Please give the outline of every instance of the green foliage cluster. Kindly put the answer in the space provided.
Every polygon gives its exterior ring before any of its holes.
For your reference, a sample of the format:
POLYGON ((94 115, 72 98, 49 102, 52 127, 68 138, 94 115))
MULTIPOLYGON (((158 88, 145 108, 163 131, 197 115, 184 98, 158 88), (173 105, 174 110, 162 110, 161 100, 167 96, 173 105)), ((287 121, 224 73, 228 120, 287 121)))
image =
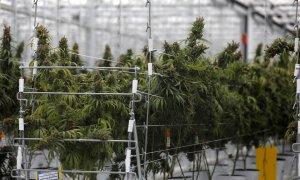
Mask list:
MULTIPOLYGON (((228 138, 239 147, 245 146, 248 148, 266 143, 268 138, 282 139, 289 123, 293 121, 293 112, 291 108, 294 101, 294 86, 291 80, 294 62, 292 58, 293 44, 286 39, 277 39, 267 48, 263 63, 256 59, 254 63, 246 63, 242 61, 242 55, 238 43, 232 42, 214 58, 205 57, 205 52, 208 48, 203 37, 204 31, 204 18, 197 18, 186 41, 170 43, 165 42, 163 46, 164 52, 158 59, 153 59, 155 72, 159 73, 150 79, 151 93, 158 96, 151 96, 149 123, 159 125, 168 125, 161 128, 149 128, 149 139, 148 150, 161 152, 149 154, 149 161, 160 159, 166 152, 174 157, 180 152, 186 152, 190 161, 195 161, 195 156, 189 152, 202 149, 208 146, 215 148, 222 148, 227 141, 220 141, 181 148, 180 147, 189 144, 194 144, 197 138, 200 143, 217 139, 228 138), (171 150, 166 150, 165 128, 171 128, 171 150), (175 126, 181 124, 198 124, 183 126, 175 126)), ((33 151, 46 149, 50 151, 49 158, 59 157, 64 169, 83 169, 88 170, 103 169, 105 163, 111 162, 115 171, 123 169, 125 144, 112 143, 76 143, 59 141, 63 139, 91 138, 96 139, 126 139, 129 114, 129 97, 60 95, 40 95, 29 97, 31 102, 26 109, 26 137, 40 137, 44 139, 39 142, 30 142, 30 146, 33 151)), ((58 69, 39 69, 37 75, 33 80, 29 75, 26 79, 26 84, 36 91, 84 92, 130 92, 133 77, 132 73, 58 69)), ((1 58, 0 75, 0 107, 0 118, 1 122, 16 115, 17 104, 14 98, 17 88, 18 71, 12 60, 21 58, 22 45, 13 55, 10 43, 12 38, 4 31, 0 53, 1 58)), ((50 46, 51 40, 48 30, 40 24, 37 28, 38 47, 35 59, 39 66, 59 65, 80 66, 84 64, 79 56, 79 47, 76 43, 70 50, 67 38, 63 37, 59 43, 56 49, 50 46)), ((131 49, 120 56, 115 64, 110 61, 102 61, 114 59, 110 47, 106 45, 103 59, 96 65, 108 67, 115 66, 130 67, 139 66, 142 72, 147 71, 147 60, 149 56, 144 47, 144 55, 136 56, 131 49)), ((162 172, 171 176, 175 161, 173 157, 171 165, 164 160, 149 164, 147 172, 157 173, 162 172)), ((146 101, 137 104, 136 113, 137 124, 143 124, 146 118, 146 101)), ((139 75, 139 90, 147 92, 147 78, 143 75, 139 75)), ((288 139, 293 139, 294 127, 292 123, 287 134, 288 139)), ((143 146, 143 131, 139 131, 139 143, 143 146)), ((261 46, 257 52, 257 58, 263 55, 261 46)), ((121 178, 117 175, 111 175, 111 179, 121 178)), ((86 178, 95 179, 94 175, 87 175, 86 178)))
MULTIPOLYGON (((20 74, 19 67, 22 56, 21 55, 24 48, 24 43, 20 43, 17 47, 13 47, 11 32, 9 27, 5 25, 3 29, 3 35, 1 39, 0 50, 0 121, 0 129, 2 133, 7 137, 11 136, 18 114, 18 109, 19 104, 16 98, 16 96, 18 89, 18 81, 20 74)), ((0 178, 9 177, 11 170, 15 167, 16 163, 15 157, 13 155, 15 148, 9 145, 0 149, 0 178)))

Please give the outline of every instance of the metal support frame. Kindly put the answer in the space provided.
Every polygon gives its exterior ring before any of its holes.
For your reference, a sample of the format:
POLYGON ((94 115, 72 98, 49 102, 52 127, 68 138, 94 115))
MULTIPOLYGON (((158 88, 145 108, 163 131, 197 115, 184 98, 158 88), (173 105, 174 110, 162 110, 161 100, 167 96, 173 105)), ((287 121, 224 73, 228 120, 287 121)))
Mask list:
MULTIPOLYGON (((21 72, 21 76, 19 82, 20 80, 22 85, 22 78, 23 80, 23 87, 19 87, 19 91, 22 91, 20 92, 19 93, 19 99, 18 97, 19 103, 19 136, 20 138, 24 138, 24 114, 25 112, 23 107, 23 103, 24 101, 27 102, 26 99, 23 98, 24 80, 23 73, 24 75, 23 69, 21 72)), ((21 170, 20 172, 21 167, 25 164, 25 162, 24 158, 26 157, 25 154, 25 141, 23 140, 19 140, 18 144, 17 165, 17 170, 18 168, 17 175, 20 177, 16 178, 19 180, 21 176, 21 170)))
POLYGON ((140 68, 136 67, 132 68, 124 67, 102 67, 70 66, 37 66, 31 67, 21 64, 20 68, 21 72, 21 77, 19 81, 19 91, 17 94, 17 98, 20 102, 20 119, 23 119, 19 123, 20 137, 13 139, 19 141, 19 144, 22 144, 21 149, 21 155, 18 155, 17 160, 20 156, 22 159, 22 166, 18 166, 16 169, 11 172, 17 172, 17 176, 13 176, 19 179, 23 177, 21 173, 24 172, 25 174, 25 178, 28 179, 30 171, 40 171, 37 169, 29 169, 27 163, 25 163, 26 156, 25 151, 25 141, 39 141, 43 138, 25 138, 24 136, 23 101, 25 101, 27 106, 27 99, 24 98, 24 94, 37 95, 94 95, 109 96, 107 95, 116 96, 131 96, 132 98, 130 105, 131 110, 128 131, 128 140, 111 140, 89 139, 58 139, 58 141, 69 142, 86 142, 103 143, 107 142, 118 143, 128 143, 128 147, 127 150, 135 149, 136 154, 135 156, 131 156, 131 152, 125 161, 125 164, 129 158, 129 170, 125 172, 116 172, 94 171, 68 170, 40 170, 43 171, 54 172, 77 173, 96 173, 119 174, 123 174, 127 176, 127 179, 131 179, 132 175, 136 176, 136 174, 130 170, 131 157, 132 157, 136 157, 137 161, 138 179, 141 180, 142 178, 140 158, 138 139, 138 137, 135 120, 134 111, 136 102, 140 102, 142 98, 142 94, 139 93, 137 89, 138 86, 137 81, 137 74, 140 68), (82 69, 105 70, 121 70, 134 71, 135 77, 133 81, 132 93, 109 93, 81 92, 24 92, 25 86, 23 75, 24 69, 30 69, 34 70, 41 69, 82 69), (131 147, 131 143, 135 143, 134 147, 131 147), (131 125, 131 130, 129 131, 130 127, 131 125), (133 135, 133 141, 132 138, 132 133, 133 135))
POLYGON ((141 166, 139 149, 138 136, 136 127, 135 112, 134 114, 135 106, 135 97, 137 93, 137 85, 138 87, 137 80, 137 72, 135 69, 135 77, 132 83, 132 93, 133 93, 131 102, 130 103, 131 112, 130 113, 130 117, 128 125, 128 140, 131 141, 132 139, 132 134, 134 139, 134 141, 133 139, 135 145, 133 148, 130 141, 128 144, 127 148, 125 152, 126 152, 125 167, 125 171, 129 174, 126 174, 126 179, 129 180, 131 179, 130 173, 131 171, 131 157, 133 157, 131 154, 131 150, 134 149, 135 149, 137 163, 138 179, 141 180, 142 180, 141 166))

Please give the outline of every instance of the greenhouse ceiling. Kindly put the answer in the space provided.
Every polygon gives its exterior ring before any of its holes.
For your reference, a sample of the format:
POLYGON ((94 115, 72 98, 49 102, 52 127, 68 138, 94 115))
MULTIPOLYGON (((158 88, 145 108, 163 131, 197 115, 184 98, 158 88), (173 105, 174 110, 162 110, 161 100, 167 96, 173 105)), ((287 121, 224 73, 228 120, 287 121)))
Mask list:
MULTIPOLYGON (((245 25, 247 23, 249 38, 249 46, 247 54, 250 59, 253 55, 256 47, 259 43, 268 43, 275 39, 279 35, 283 35, 292 32, 295 20, 295 7, 292 0, 179 0, 151 0, 152 6, 152 26, 155 48, 160 49, 164 41, 180 41, 186 37, 193 21, 199 16, 204 16, 206 24, 206 38, 210 47, 206 54, 215 55, 226 46, 227 42, 234 41, 242 43, 242 35, 246 32, 245 25), (251 19, 245 20, 251 14, 251 19)), ((129 48, 131 48, 136 51, 140 51, 147 41, 146 24, 148 16, 147 8, 145 6, 147 0, 38 0, 37 21, 40 24, 45 24, 52 35, 53 43, 56 45, 61 37, 66 36, 71 43, 78 42, 82 53, 95 56, 101 56, 105 45, 108 44, 112 46, 112 52, 117 56, 129 48)), ((2 24, 7 24, 11 26, 15 35, 15 40, 29 42, 32 35, 34 16, 33 0, 0 0, 0 7, 1 19, 2 24)))

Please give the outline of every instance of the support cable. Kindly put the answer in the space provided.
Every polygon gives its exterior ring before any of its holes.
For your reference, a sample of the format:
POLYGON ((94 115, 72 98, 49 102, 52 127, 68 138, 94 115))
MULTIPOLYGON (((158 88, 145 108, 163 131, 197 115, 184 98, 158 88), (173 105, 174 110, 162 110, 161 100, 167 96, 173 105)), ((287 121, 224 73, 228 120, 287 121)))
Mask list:
MULTIPOLYGON (((181 147, 172 148, 161 150, 149 152, 147 154, 161 153, 166 151, 180 149, 188 147, 196 146, 201 145, 206 145, 217 142, 221 142, 223 141, 235 139, 235 138, 240 137, 248 136, 258 134, 268 132, 272 130, 270 129, 265 129, 267 130, 257 131, 253 133, 248 133, 237 136, 233 136, 225 138, 217 139, 209 141, 201 142, 202 143, 197 143, 189 145, 179 146, 181 147)), ((201 152, 204 150, 196 150, 198 151, 183 152, 188 154, 192 153, 201 152)), ((157 159, 153 161, 164 160, 165 160, 165 158, 161 159, 157 159)), ((221 147, 222 148, 213 148, 216 149, 225 149, 221 147)), ((206 147, 206 149, 209 149, 209 147, 206 147)), ((181 153, 180 151, 178 154, 181 153)), ((145 164, 149 164, 149 161, 148 163, 145 164)))
MULTIPOLYGON (((205 151, 211 148, 208 147, 206 148, 204 148, 201 150, 194 151, 184 152, 186 154, 191 154, 200 153, 205 151)), ((157 159, 150 161, 149 161, 145 164, 150 164, 158 161, 165 160, 167 159, 165 158, 159 158, 161 159, 157 159)), ((225 148, 223 148, 214 148, 214 150, 221 150, 225 148)), ((181 154, 183 152, 181 152, 171 155, 172 156, 181 154)))
POLYGON ((170 148, 162 150, 152 151, 153 152, 148 152, 147 155, 149 154, 160 153, 166 151, 172 150, 181 149, 185 148, 190 147, 201 145, 210 144, 216 142, 218 142, 228 140, 234 139, 238 137, 242 137, 252 135, 263 133, 270 131, 272 130, 268 129, 265 129, 267 130, 258 131, 253 133, 249 133, 237 136, 233 136, 219 139, 198 143, 187 145, 182 146, 178 147, 170 148))

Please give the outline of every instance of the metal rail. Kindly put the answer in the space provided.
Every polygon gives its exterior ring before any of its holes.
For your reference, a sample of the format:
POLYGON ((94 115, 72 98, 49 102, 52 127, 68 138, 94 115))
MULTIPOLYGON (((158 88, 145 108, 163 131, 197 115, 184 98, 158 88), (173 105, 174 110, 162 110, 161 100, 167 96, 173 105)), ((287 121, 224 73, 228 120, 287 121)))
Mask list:
POLYGON ((18 171, 25 172, 29 172, 33 171, 38 172, 36 171, 49 172, 57 172, 66 173, 83 174, 130 174, 136 176, 136 173, 132 172, 125 172, 109 171, 92 171, 76 170, 58 170, 42 169, 22 169, 18 170, 14 169, 11 172, 11 176, 16 178, 17 177, 22 177, 20 176, 16 176, 12 175, 15 174, 13 173, 18 171))
POLYGON ((137 71, 141 68, 137 67, 133 67, 135 68, 129 67, 102 67, 86 66, 39 66, 35 67, 31 66, 19 66, 20 69, 79 69, 84 70, 88 69, 99 70, 126 70, 137 71))
MULTIPOLYGON (((92 139, 57 139, 57 141, 68 142, 104 142, 102 143, 109 142, 113 142, 126 143, 130 142, 131 143, 135 143, 135 141, 133 140, 108 140, 92 139)), ((40 141, 44 139, 42 138, 15 138, 12 140, 17 140, 34 141, 40 141)))

